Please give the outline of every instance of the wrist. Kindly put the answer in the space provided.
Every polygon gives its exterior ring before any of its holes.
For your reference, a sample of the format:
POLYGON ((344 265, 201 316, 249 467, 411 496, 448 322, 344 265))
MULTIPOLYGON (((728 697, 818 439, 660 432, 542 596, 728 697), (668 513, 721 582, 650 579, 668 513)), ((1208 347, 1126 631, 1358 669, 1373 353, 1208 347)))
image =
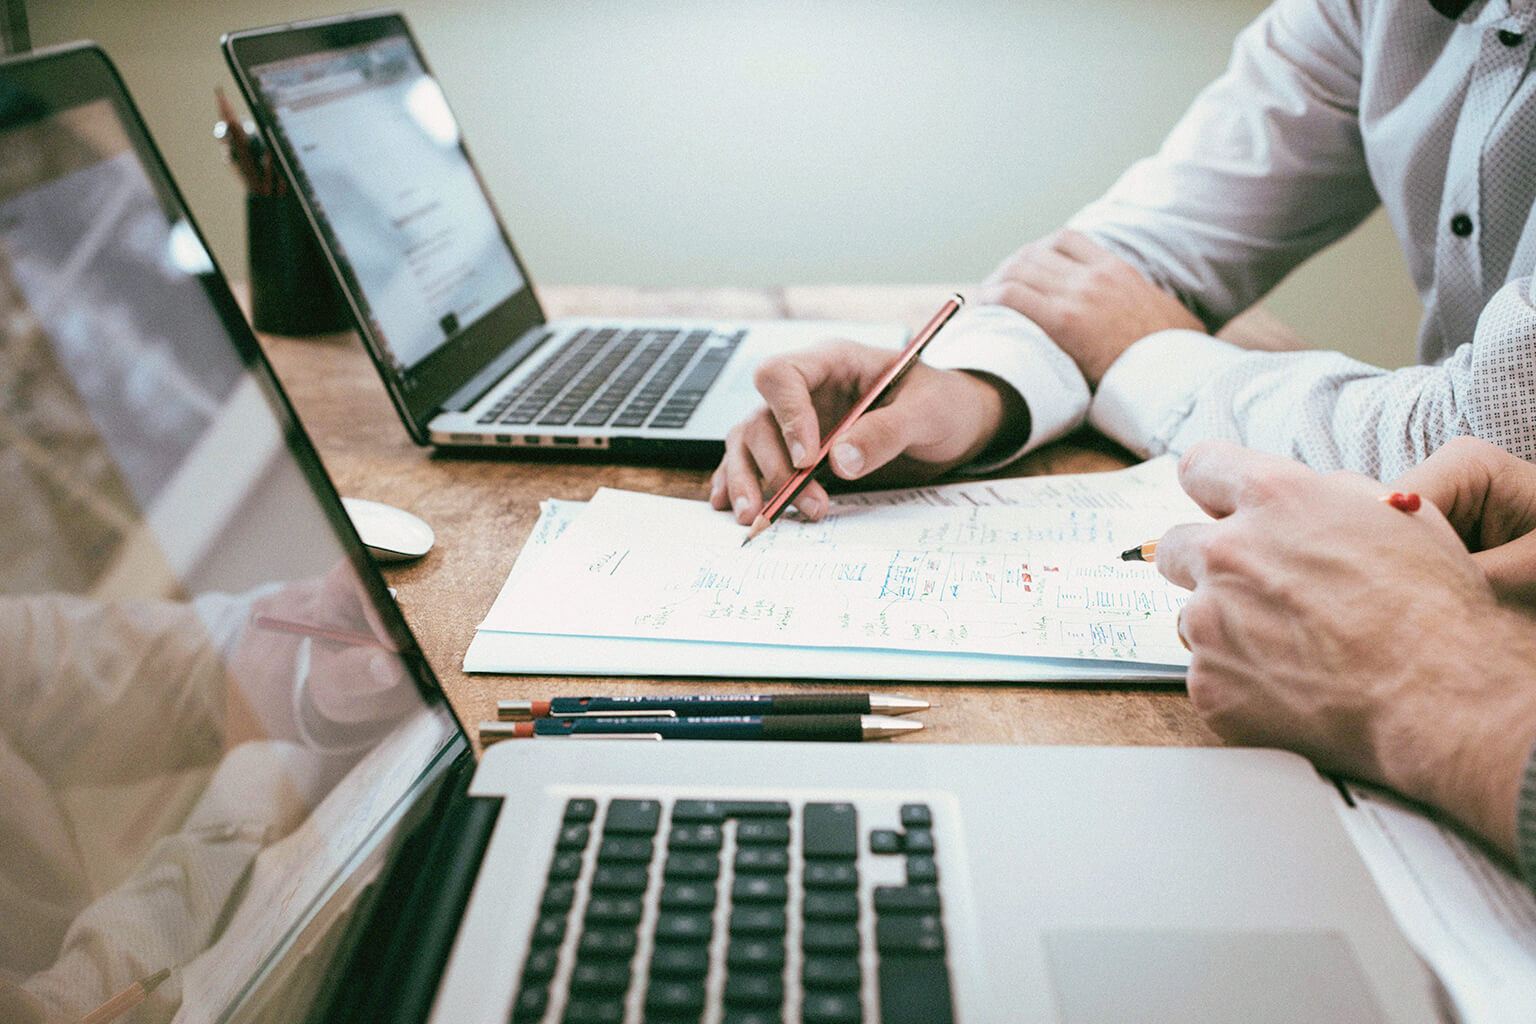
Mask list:
POLYGON ((962 370, 962 374, 974 383, 973 393, 978 404, 980 428, 974 441, 959 465, 993 461, 1021 448, 1029 437, 1031 422, 1028 406, 1018 392, 1000 377, 982 371, 962 370))
POLYGON ((1526 618, 1496 605, 1479 622, 1460 632, 1466 642, 1447 646, 1413 668, 1380 720, 1373 736, 1377 764, 1386 784, 1405 795, 1443 811, 1512 857, 1516 850, 1517 803, 1536 735, 1536 683, 1531 678, 1532 665, 1536 665, 1536 636, 1526 618))

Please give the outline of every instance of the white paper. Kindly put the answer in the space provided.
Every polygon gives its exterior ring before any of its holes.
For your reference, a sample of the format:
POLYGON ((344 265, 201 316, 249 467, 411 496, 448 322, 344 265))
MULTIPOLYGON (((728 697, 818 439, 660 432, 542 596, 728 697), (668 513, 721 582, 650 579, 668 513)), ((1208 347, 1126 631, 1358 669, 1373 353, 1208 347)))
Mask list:
POLYGON ((1171 458, 1118 472, 979 482, 841 497, 820 524, 784 519, 743 548, 744 528, 705 503, 603 489, 584 509, 549 503, 466 658, 466 671, 607 672, 970 679, 1178 678, 1188 661, 1173 622, 1186 593, 1164 581, 1150 564, 1119 562, 1119 551, 1155 537, 1173 523, 1204 517, 1177 486, 1171 458), (767 654, 813 649, 816 657, 788 655, 743 674, 741 651, 767 654), (558 667, 563 647, 554 637, 586 637, 570 668, 558 667), (935 663, 927 674, 914 663, 934 655, 960 671, 935 663))
POLYGON ((1527 1024, 1536 1017, 1536 898, 1521 879, 1454 828, 1383 791, 1352 785, 1347 787, 1354 806, 1341 805, 1341 817, 1405 936, 1438 976, 1464 1024, 1527 1024))

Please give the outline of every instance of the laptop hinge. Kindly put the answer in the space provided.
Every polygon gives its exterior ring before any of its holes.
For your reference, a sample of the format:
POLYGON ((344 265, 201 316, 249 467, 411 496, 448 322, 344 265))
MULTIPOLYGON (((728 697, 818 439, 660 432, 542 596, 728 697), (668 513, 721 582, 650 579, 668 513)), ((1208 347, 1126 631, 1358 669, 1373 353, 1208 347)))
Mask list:
POLYGON ((386 872, 368 923, 355 942, 342 979, 313 1020, 333 1024, 418 1024, 427 1018, 502 803, 500 798, 471 797, 466 790, 476 764, 466 756, 445 784, 424 822, 422 833, 412 837, 386 872))
POLYGON ((544 324, 525 332, 510 346, 493 359, 463 386, 446 398, 442 403, 441 410, 447 412, 461 412, 470 408, 495 386, 519 363, 554 335, 544 324))

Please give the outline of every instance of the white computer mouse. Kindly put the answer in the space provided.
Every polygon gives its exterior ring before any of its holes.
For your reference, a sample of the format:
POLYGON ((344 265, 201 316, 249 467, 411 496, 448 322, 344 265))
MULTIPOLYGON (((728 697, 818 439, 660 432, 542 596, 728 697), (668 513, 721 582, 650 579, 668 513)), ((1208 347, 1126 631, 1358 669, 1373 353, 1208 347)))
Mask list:
POLYGON ((434 532, 428 524, 414 514, 386 504, 365 499, 342 497, 342 502, 360 538, 372 557, 379 561, 402 561, 421 557, 430 550, 435 540, 434 532))

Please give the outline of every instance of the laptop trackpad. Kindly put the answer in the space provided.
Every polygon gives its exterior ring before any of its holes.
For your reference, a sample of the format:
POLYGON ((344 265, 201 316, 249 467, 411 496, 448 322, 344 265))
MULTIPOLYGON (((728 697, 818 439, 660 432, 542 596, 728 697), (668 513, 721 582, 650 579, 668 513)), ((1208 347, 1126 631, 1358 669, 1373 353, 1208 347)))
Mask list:
POLYGON ((1064 1024, 1289 1024, 1302 1020, 1314 1024, 1370 1024, 1383 1019, 1347 941, 1337 932, 1095 931, 1053 932, 1045 936, 1046 956, 1064 1024))

